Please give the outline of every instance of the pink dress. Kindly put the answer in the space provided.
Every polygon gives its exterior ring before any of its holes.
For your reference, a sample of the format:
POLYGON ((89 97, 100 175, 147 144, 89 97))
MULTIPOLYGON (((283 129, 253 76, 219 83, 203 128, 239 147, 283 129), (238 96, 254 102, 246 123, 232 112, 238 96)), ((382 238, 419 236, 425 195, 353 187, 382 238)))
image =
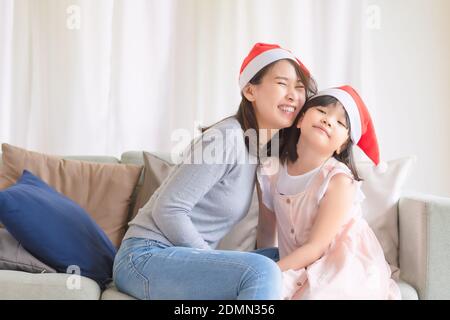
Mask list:
MULTIPOLYGON (((358 184, 353 203, 339 231, 321 258, 305 268, 297 270, 290 270, 283 272, 283 278, 284 286, 283 299, 401 299, 400 291, 396 283, 391 277, 391 270, 385 259, 382 248, 372 230, 362 216, 361 203, 365 197, 361 190, 361 182, 354 181, 358 184)), ((306 190, 295 195, 283 195, 278 192, 276 187, 281 165, 276 158, 271 158, 262 165, 258 173, 262 182, 261 186, 263 194, 269 192, 273 202, 273 207, 277 221, 278 242, 280 259, 288 255, 307 241, 318 211, 319 203, 325 192, 332 177, 339 173, 344 173, 353 178, 351 171, 346 165, 333 158, 328 159, 306 186, 306 190)))

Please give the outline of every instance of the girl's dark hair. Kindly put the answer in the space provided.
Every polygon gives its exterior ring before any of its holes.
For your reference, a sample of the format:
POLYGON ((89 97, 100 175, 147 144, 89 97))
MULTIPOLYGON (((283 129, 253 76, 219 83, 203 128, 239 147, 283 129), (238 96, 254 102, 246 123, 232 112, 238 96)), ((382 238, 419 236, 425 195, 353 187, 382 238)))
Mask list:
MULTIPOLYGON (((307 101, 297 116, 292 126, 285 129, 284 143, 281 147, 280 161, 285 165, 289 162, 293 163, 298 159, 297 146, 300 136, 300 129, 296 127, 299 120, 310 108, 318 106, 326 107, 340 102, 334 97, 325 95, 313 98, 307 101)), ((334 153, 333 157, 339 161, 347 165, 351 171, 356 181, 360 181, 363 180, 359 177, 354 160, 352 148, 354 144, 349 137, 344 150, 342 150, 340 154, 334 153)), ((349 135, 350 137, 351 129, 351 122, 346 111, 346 121, 348 125, 349 135)))
MULTIPOLYGON (((231 118, 236 118, 240 124, 243 131, 245 132, 250 129, 254 129, 256 131, 257 139, 257 144, 259 147, 259 129, 254 109, 251 102, 241 93, 241 101, 238 109, 235 115, 226 118, 220 121, 231 118)), ((286 59, 295 69, 297 75, 300 79, 305 87, 305 91, 306 99, 308 99, 317 92, 317 86, 315 80, 304 72, 297 63, 289 59, 286 59)), ((254 85, 260 84, 264 76, 274 65, 276 63, 281 60, 274 61, 260 70, 249 82, 254 85)), ((280 150, 283 143, 284 132, 283 131, 287 129, 281 129, 276 136, 279 140, 280 150)), ((269 141, 266 146, 267 150, 267 155, 271 157, 271 141, 269 141)), ((202 133, 215 125, 212 125, 208 127, 201 128, 202 133)), ((250 151, 249 142, 246 138, 245 143, 248 151, 250 151)), ((258 153, 258 161, 259 159, 259 151, 258 153)))

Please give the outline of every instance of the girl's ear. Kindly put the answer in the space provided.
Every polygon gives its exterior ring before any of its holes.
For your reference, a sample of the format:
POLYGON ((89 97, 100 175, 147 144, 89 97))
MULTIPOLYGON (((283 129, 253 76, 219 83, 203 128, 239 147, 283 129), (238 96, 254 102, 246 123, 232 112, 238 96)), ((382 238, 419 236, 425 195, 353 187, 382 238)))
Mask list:
POLYGON ((243 92, 243 94, 248 101, 253 102, 256 100, 255 94, 255 90, 254 86, 250 83, 249 83, 244 87, 243 92))
POLYGON ((304 117, 304 114, 302 114, 298 120, 297 123, 296 127, 297 125, 297 128, 300 128, 302 122, 304 117))
POLYGON ((349 138, 340 146, 342 147, 340 147, 336 150, 336 154, 338 154, 338 155, 344 150, 347 148, 349 141, 350 143, 350 138, 349 138))

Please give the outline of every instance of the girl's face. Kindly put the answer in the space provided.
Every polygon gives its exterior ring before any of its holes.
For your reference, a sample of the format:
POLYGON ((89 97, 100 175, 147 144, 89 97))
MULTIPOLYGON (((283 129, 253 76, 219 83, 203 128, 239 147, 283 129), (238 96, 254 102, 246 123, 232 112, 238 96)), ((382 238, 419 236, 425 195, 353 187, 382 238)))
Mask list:
POLYGON ((280 60, 274 64, 262 78, 261 83, 255 85, 250 83, 243 91, 244 96, 251 102, 254 107, 259 129, 280 129, 290 127, 305 102, 305 87, 298 76, 294 67, 288 60, 280 60))
POLYGON ((331 155, 335 152, 340 153, 345 147, 345 145, 349 138, 349 125, 346 119, 347 118, 345 109, 340 102, 339 102, 325 106, 316 106, 309 108, 299 120, 297 126, 301 131, 300 139, 306 139, 307 143, 318 147, 322 154, 331 155))

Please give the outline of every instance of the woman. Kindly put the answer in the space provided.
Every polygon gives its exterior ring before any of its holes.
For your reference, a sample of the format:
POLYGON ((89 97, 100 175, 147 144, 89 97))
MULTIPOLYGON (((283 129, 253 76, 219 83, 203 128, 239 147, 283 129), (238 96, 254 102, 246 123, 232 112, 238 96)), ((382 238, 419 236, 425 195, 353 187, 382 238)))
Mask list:
POLYGON ((131 222, 115 260, 113 271, 113 278, 119 290, 140 299, 277 299, 281 297, 282 279, 280 270, 274 261, 264 255, 274 254, 269 249, 260 253, 214 250, 219 242, 248 211, 253 193, 258 155, 257 146, 267 144, 277 130, 289 127, 304 104, 307 97, 315 93, 315 87, 308 71, 292 53, 276 45, 257 43, 243 62, 239 77, 242 99, 239 109, 235 116, 227 118, 205 130, 200 138, 193 142, 183 162, 178 165, 131 222), (246 141, 249 132, 255 132, 257 140, 246 141))

